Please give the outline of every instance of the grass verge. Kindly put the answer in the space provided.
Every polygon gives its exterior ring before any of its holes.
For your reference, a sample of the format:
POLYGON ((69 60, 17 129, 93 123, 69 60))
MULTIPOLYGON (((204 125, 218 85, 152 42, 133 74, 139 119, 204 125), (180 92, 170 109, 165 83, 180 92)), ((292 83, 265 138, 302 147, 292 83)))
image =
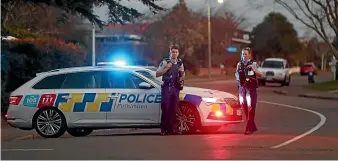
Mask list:
POLYGON ((338 90, 338 80, 334 80, 336 81, 331 81, 320 83, 316 83, 308 85, 305 86, 305 88, 313 90, 322 91, 329 91, 338 90))

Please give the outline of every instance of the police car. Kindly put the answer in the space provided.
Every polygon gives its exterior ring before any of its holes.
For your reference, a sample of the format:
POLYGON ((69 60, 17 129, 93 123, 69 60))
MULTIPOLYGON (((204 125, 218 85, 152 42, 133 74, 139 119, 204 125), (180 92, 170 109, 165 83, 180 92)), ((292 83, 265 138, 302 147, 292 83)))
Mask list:
MULTIPOLYGON (((7 122, 13 127, 28 130, 35 129, 40 136, 48 138, 54 138, 62 136, 66 131, 73 136, 85 136, 90 134, 94 130, 99 129, 122 128, 159 128, 161 120, 161 78, 155 78, 155 71, 143 67, 129 66, 94 66, 90 67, 78 67, 52 70, 47 72, 39 73, 32 79, 11 93, 7 115, 7 122)), ((195 132, 198 130, 211 132, 219 129, 222 125, 239 123, 242 122, 242 112, 236 96, 225 92, 199 88, 189 87, 184 87, 180 94, 180 104, 176 116, 177 116, 175 128, 185 133, 195 132)))

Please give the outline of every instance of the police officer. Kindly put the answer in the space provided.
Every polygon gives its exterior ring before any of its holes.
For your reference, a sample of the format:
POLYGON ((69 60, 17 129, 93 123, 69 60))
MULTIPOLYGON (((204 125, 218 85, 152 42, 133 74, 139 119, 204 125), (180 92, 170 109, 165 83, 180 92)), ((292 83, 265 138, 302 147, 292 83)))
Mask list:
POLYGON ((241 59, 239 63, 237 64, 236 75, 236 80, 238 81, 239 85, 239 96, 240 104, 246 116, 247 121, 246 126, 246 128, 244 134, 251 134, 256 131, 258 130, 255 123, 254 118, 255 120, 255 113, 257 101, 257 92, 258 84, 257 77, 261 77, 262 73, 261 72, 257 70, 258 66, 257 63, 252 60, 252 54, 251 49, 247 47, 248 48, 246 48, 242 50, 241 59))
POLYGON ((162 76, 162 80, 163 82, 162 86, 161 107, 162 112, 161 121, 161 135, 174 134, 179 134, 180 132, 174 130, 174 126, 176 118, 176 111, 178 107, 179 103, 179 92, 183 87, 184 69, 182 61, 178 58, 179 52, 179 47, 176 45, 172 45, 170 48, 170 54, 169 58, 164 59, 159 66, 156 72, 156 77, 162 76))

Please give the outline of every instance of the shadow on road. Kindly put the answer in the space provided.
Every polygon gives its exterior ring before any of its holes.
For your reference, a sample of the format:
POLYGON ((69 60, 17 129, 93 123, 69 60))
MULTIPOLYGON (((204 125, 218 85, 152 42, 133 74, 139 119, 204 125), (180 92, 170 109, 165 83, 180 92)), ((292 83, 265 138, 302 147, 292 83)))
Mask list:
MULTIPOLYGON (((89 136, 89 137, 92 136, 94 137, 99 136, 160 136, 160 133, 158 132, 143 132, 139 131, 141 132, 126 133, 128 132, 124 133, 120 133, 104 134, 94 134, 89 136)), ((240 132, 232 132, 222 131, 218 131, 220 132, 206 133, 199 132, 187 134, 180 134, 183 135, 206 135, 223 134, 243 134, 240 132)), ((179 136, 181 135, 176 135, 179 136)))

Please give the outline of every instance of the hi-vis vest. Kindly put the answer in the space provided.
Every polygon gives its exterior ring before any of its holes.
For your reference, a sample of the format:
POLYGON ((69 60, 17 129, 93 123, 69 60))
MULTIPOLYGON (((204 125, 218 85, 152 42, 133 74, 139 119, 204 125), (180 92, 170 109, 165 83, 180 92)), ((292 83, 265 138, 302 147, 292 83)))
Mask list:
MULTIPOLYGON (((179 70, 181 66, 183 63, 181 59, 178 59, 177 63, 175 64, 172 63, 172 67, 162 76, 162 80, 164 83, 164 85, 168 85, 179 88, 181 91, 183 88, 183 86, 184 82, 182 78, 183 75, 182 74, 179 70)), ((172 61, 168 58, 165 58, 167 59, 163 59, 167 62, 167 64, 171 62, 172 61)))

